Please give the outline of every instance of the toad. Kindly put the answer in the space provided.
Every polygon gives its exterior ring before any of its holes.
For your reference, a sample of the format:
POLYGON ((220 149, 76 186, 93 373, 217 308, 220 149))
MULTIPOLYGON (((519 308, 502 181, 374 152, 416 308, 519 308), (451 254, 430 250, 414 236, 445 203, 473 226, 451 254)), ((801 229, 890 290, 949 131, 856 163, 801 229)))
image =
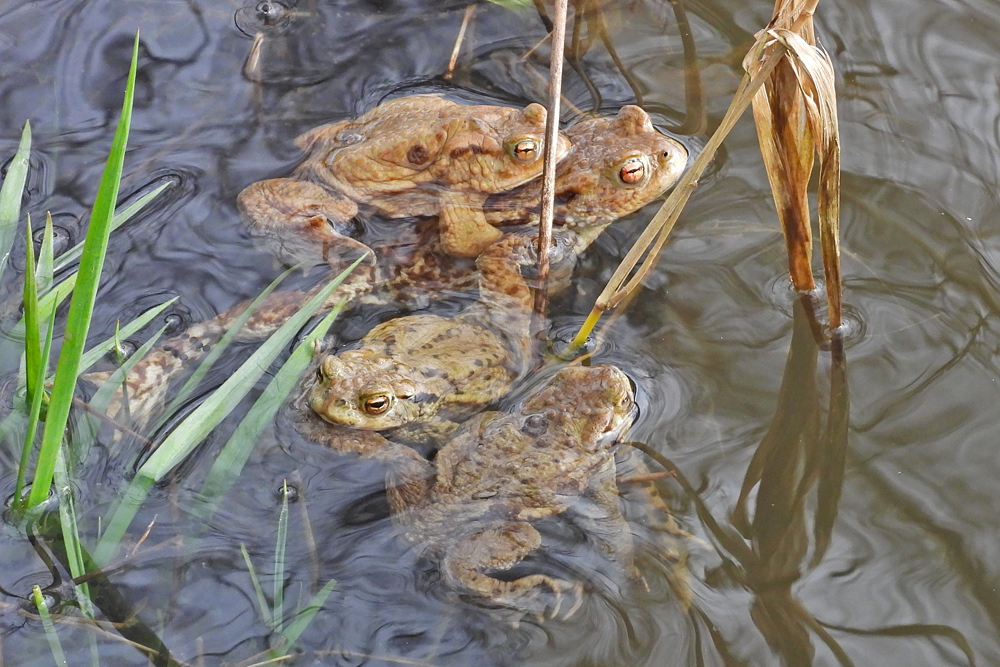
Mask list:
MULTIPOLYGON (((501 234, 486 222, 482 208, 487 196, 516 187, 541 174, 546 109, 534 103, 521 110, 491 105, 463 105, 432 95, 416 95, 392 99, 356 118, 314 128, 295 140, 308 156, 290 177, 267 180, 251 184, 238 195, 238 208, 253 233, 268 238, 288 256, 298 257, 304 247, 367 251, 367 247, 338 230, 358 213, 358 204, 365 204, 387 217, 438 216, 443 250, 452 256, 475 257, 501 234)), ((567 139, 560 135, 557 155, 561 158, 570 147, 567 139)))
POLYGON ((570 617, 582 600, 582 584, 542 574, 529 574, 507 581, 493 575, 512 568, 541 546, 541 537, 533 522, 565 512, 581 500, 590 503, 576 520, 592 523, 584 531, 597 538, 606 554, 631 577, 639 576, 633 564, 633 540, 619 503, 613 448, 636 415, 631 380, 617 367, 602 365, 593 367, 571 366, 561 369, 514 412, 485 412, 466 422, 429 462, 409 447, 389 441, 377 433, 334 428, 314 419, 297 426, 309 440, 389 463, 387 490, 393 519, 408 540, 439 563, 443 581, 452 588, 498 606, 538 615, 570 617))
MULTIPOLYGON (((483 252, 476 261, 480 276, 479 301, 452 318, 429 314, 416 314, 392 319, 373 328, 354 348, 324 357, 308 399, 313 410, 327 422, 365 430, 383 431, 394 439, 415 443, 439 442, 455 430, 459 423, 503 395, 523 371, 528 355, 533 295, 519 267, 535 263, 535 235, 509 234, 483 252)), ((567 248, 565 242, 553 245, 553 261, 567 248)))
MULTIPOLYGON (((677 141, 658 132, 645 111, 636 105, 626 105, 612 118, 587 118, 568 128, 565 133, 572 143, 569 153, 557 166, 555 192, 554 224, 573 231, 580 236, 580 252, 590 245, 609 224, 636 211, 670 188, 677 180, 685 168, 688 156, 687 150, 677 141)), ((537 183, 530 182, 515 189, 490 196, 485 205, 487 221, 494 226, 538 224, 540 188, 537 183)))

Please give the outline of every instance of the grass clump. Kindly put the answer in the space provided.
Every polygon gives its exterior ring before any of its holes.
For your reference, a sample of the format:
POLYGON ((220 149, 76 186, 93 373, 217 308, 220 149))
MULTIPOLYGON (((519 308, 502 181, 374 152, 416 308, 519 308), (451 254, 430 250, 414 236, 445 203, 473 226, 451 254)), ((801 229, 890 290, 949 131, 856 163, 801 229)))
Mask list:
POLYGON ((288 531, 288 501, 289 491, 286 480, 282 488, 282 505, 279 515, 275 548, 273 576, 273 606, 268 604, 259 577, 248 552, 244 545, 239 546, 255 592, 262 621, 282 637, 276 649, 282 653, 272 652, 271 659, 277 659, 291 651, 298 639, 332 592, 336 584, 336 580, 330 580, 316 593, 312 596, 307 604, 296 612, 292 621, 285 627, 284 595, 285 583, 285 553, 288 531))
MULTIPOLYGON (((28 497, 23 500, 20 489, 15 497, 25 511, 36 507, 48 498, 57 457, 63 441, 94 305, 109 237, 115 202, 118 194, 130 124, 139 43, 137 32, 122 112, 92 212, 90 225, 81 255, 80 266, 71 301, 64 337, 48 407, 32 485, 28 497)), ((30 331, 26 309, 26 350, 33 350, 25 356, 35 356, 37 325, 30 331)), ((34 281, 30 278, 26 278, 26 284, 34 281)), ((30 291, 26 286, 26 297, 30 291)))
MULTIPOLYGON (((99 567, 109 560, 151 485, 171 471, 234 409, 345 278, 353 266, 314 294, 300 311, 288 319, 237 371, 168 435, 139 470, 91 555, 80 536, 80 519, 72 493, 71 473, 74 465, 84 462, 98 427, 92 415, 82 414, 72 443, 65 439, 77 378, 125 337, 134 335, 164 311, 173 300, 150 309, 131 322, 116 327, 115 335, 85 349, 110 233, 152 201, 168 184, 161 185, 115 213, 129 130, 138 54, 137 32, 121 116, 92 211, 90 227, 85 242, 54 258, 51 216, 47 216, 38 256, 31 240, 31 220, 27 220, 26 269, 23 290, 24 315, 12 330, 15 340, 23 337, 23 348, 12 351, 22 356, 20 386, 12 413, 0 423, 0 434, 24 433, 12 510, 32 532, 44 525, 56 553, 71 576, 81 612, 91 623, 100 613, 114 623, 120 634, 145 654, 174 665, 169 652, 154 631, 133 619, 134 613, 99 567), (57 306, 72 295, 55 373, 49 372, 57 306), (46 522, 35 523, 54 488, 59 511, 45 514, 46 522), (54 275, 79 259, 79 268, 55 282, 54 275), (127 613, 104 606, 112 597, 127 613)), ((202 496, 207 516, 241 471, 259 434, 271 420, 309 363, 318 340, 324 336, 340 308, 327 315, 296 348, 231 437, 207 477, 202 496)), ((0 190, 0 274, 7 265, 21 215, 20 202, 27 176, 31 142, 30 125, 26 124, 19 148, 0 190)), ((294 614, 287 613, 283 577, 276 574, 270 627, 282 637, 275 649, 290 650, 334 589, 331 580, 294 614)), ((116 370, 90 403, 89 412, 97 412, 124 383, 129 373, 165 332, 162 326, 116 370)), ((252 314, 252 305, 215 347, 171 407, 188 397, 252 314)), ((39 586, 34 587, 34 597, 57 665, 67 662, 39 586)), ((287 524, 287 497, 282 506, 274 572, 283 572, 287 524)), ((90 635, 92 663, 99 664, 95 633, 90 635)), ((262 303, 287 273, 274 282, 254 303, 262 303)))

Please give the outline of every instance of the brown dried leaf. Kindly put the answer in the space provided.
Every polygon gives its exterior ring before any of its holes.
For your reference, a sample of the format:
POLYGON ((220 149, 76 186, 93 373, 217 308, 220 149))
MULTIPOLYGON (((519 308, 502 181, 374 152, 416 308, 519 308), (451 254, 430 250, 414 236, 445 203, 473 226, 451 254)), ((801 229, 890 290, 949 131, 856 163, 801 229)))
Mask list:
POLYGON ((835 329, 841 322, 841 295, 839 255, 839 145, 833 67, 825 51, 815 46, 812 25, 812 14, 817 0, 779 0, 771 26, 757 35, 757 44, 744 61, 744 67, 752 76, 780 44, 788 53, 754 98, 753 108, 762 154, 787 246, 791 279, 797 290, 808 291, 814 288, 811 266, 812 238, 806 189, 813 166, 813 151, 819 158, 819 187, 818 200, 821 246, 827 285, 830 326, 835 329), (764 53, 764 58, 756 58, 755 53, 764 53))
MULTIPOLYGON (((819 189, 817 197, 821 244, 826 282, 830 327, 835 329, 841 325, 841 280, 839 254, 840 145, 836 105, 835 78, 832 64, 826 52, 793 32, 784 30, 774 30, 770 32, 788 48, 786 62, 793 73, 798 89, 796 96, 808 127, 808 146, 804 141, 798 148, 811 154, 814 149, 819 159, 819 189)), ((809 176, 808 172, 801 175, 803 189, 809 176)), ((804 221, 808 222, 808 212, 804 221)))

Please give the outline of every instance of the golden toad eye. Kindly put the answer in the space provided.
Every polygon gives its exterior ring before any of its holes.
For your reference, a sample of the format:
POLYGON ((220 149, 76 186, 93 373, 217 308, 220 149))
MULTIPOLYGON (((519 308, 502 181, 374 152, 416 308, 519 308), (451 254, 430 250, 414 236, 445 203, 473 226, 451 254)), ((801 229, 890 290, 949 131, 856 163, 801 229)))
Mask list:
POLYGON ((534 161, 538 158, 540 150, 539 142, 533 139, 522 139, 511 145, 511 153, 516 160, 526 163, 534 161))
POLYGON ((628 186, 635 186, 641 184, 645 179, 647 175, 647 166, 644 160, 640 157, 630 157, 621 165, 618 176, 622 183, 628 186))
POLYGON ((366 413, 372 415, 376 415, 381 414, 388 410, 392 402, 389 396, 385 395, 378 395, 376 396, 368 397, 363 400, 363 408, 366 413))

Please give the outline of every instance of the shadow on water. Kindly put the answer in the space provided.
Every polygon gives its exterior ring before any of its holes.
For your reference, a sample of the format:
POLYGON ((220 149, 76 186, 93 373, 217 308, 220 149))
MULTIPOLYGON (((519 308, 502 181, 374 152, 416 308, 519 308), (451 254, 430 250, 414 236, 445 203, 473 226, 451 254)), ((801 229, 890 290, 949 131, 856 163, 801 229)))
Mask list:
MULTIPOLYGON (((976 664, 972 648, 960 630, 942 624, 911 624, 872 629, 861 629, 827 623, 817 618, 793 592, 794 585, 821 563, 829 547, 836 520, 849 455, 849 401, 847 361, 841 336, 827 337, 814 317, 815 303, 811 295, 803 295, 793 303, 793 330, 775 413, 762 440, 754 450, 728 523, 716 518, 699 497, 699 492, 672 461, 644 445, 634 443, 675 476, 685 493, 694 501, 698 516, 724 562, 705 578, 716 585, 726 581, 737 583, 753 595, 749 611, 750 618, 772 650, 786 666, 816 665, 816 651, 812 636, 819 639, 841 667, 865 664, 863 657, 849 655, 836 638, 835 634, 878 637, 919 637, 932 642, 943 640, 959 650, 971 666, 976 664), (819 364, 821 350, 829 354, 829 380, 826 409, 823 405, 819 364)), ((691 613, 704 621, 718 655, 727 666, 744 664, 718 634, 711 633, 714 623, 709 614, 695 607, 691 613)), ((926 516, 911 517, 938 539, 950 541, 926 516)), ((886 500, 910 515, 916 511, 904 498, 886 492, 886 500)), ((962 571, 980 570, 958 552, 962 571)), ((986 608, 996 608, 993 600, 983 600, 986 608)))

